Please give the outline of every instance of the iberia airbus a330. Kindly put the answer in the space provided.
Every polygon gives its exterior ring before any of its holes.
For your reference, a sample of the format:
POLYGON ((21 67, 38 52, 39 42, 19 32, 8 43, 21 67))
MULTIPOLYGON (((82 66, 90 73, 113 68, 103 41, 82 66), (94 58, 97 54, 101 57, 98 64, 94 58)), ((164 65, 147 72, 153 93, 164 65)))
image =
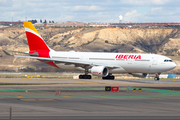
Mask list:
POLYGON ((151 54, 129 53, 112 53, 90 52, 82 52, 68 51, 70 52, 62 51, 55 51, 48 47, 48 46, 35 28, 31 22, 23 22, 24 24, 26 34, 28 42, 29 47, 29 51, 25 53, 27 54, 27 56, 15 55, 10 54, 10 53, 5 50, 2 50, 8 55, 10 55, 16 57, 20 57, 37 59, 45 63, 55 67, 67 70, 80 71, 84 71, 84 75, 79 75, 79 79, 91 79, 91 75, 88 75, 89 73, 95 76, 98 76, 103 78, 104 79, 114 79, 114 76, 112 74, 128 73, 136 77, 147 77, 148 73, 152 73, 156 74, 155 80, 159 80, 159 75, 163 72, 169 71, 170 70, 176 67, 176 64, 169 58, 165 56, 155 54, 151 54))

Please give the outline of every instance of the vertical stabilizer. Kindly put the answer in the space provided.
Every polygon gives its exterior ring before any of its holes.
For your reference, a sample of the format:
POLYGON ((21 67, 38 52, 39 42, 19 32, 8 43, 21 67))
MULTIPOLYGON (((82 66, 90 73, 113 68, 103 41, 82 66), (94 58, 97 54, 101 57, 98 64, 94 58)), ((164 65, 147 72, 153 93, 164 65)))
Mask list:
POLYGON ((34 26, 31 22, 23 22, 25 29, 28 42, 30 51, 40 51, 38 50, 43 51, 51 52, 49 51, 51 50, 44 41, 43 39, 38 32, 34 26))

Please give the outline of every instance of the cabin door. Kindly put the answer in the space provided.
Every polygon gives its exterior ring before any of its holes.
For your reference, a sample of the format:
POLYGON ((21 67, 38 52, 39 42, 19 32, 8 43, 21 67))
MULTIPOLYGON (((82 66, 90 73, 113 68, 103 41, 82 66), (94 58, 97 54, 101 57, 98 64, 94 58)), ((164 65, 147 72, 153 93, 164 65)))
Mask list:
POLYGON ((153 57, 152 60, 153 60, 152 65, 157 65, 157 60, 158 58, 157 57, 153 57))

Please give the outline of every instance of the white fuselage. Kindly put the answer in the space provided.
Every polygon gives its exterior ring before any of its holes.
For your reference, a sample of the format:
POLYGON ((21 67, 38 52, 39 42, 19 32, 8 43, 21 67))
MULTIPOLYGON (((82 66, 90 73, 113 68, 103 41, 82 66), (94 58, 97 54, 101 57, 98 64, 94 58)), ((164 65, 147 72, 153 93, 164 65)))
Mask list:
MULTIPOLYGON (((138 53, 140 54, 128 53, 110 53, 90 52, 63 52, 51 51, 50 53, 50 57, 52 58, 56 58, 72 60, 85 61, 91 63, 100 63, 106 65, 111 65, 115 66, 114 68, 110 69, 109 68, 109 73, 160 73, 168 71, 176 67, 176 64, 169 58, 165 56, 154 54, 146 54, 138 53)), ((84 70, 84 68, 76 66, 73 64, 67 64, 55 62, 55 63, 59 68, 67 70, 84 70)))

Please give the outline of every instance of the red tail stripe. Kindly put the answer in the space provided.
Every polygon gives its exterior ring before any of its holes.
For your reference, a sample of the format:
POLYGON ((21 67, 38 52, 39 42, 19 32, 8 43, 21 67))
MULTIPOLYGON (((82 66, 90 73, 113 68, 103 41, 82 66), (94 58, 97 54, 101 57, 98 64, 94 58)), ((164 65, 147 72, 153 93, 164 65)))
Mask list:
POLYGON ((49 51, 50 51, 50 50, 46 44, 43 40, 41 40, 43 39, 38 36, 32 33, 26 31, 26 34, 29 46, 30 51, 44 50, 49 51))

